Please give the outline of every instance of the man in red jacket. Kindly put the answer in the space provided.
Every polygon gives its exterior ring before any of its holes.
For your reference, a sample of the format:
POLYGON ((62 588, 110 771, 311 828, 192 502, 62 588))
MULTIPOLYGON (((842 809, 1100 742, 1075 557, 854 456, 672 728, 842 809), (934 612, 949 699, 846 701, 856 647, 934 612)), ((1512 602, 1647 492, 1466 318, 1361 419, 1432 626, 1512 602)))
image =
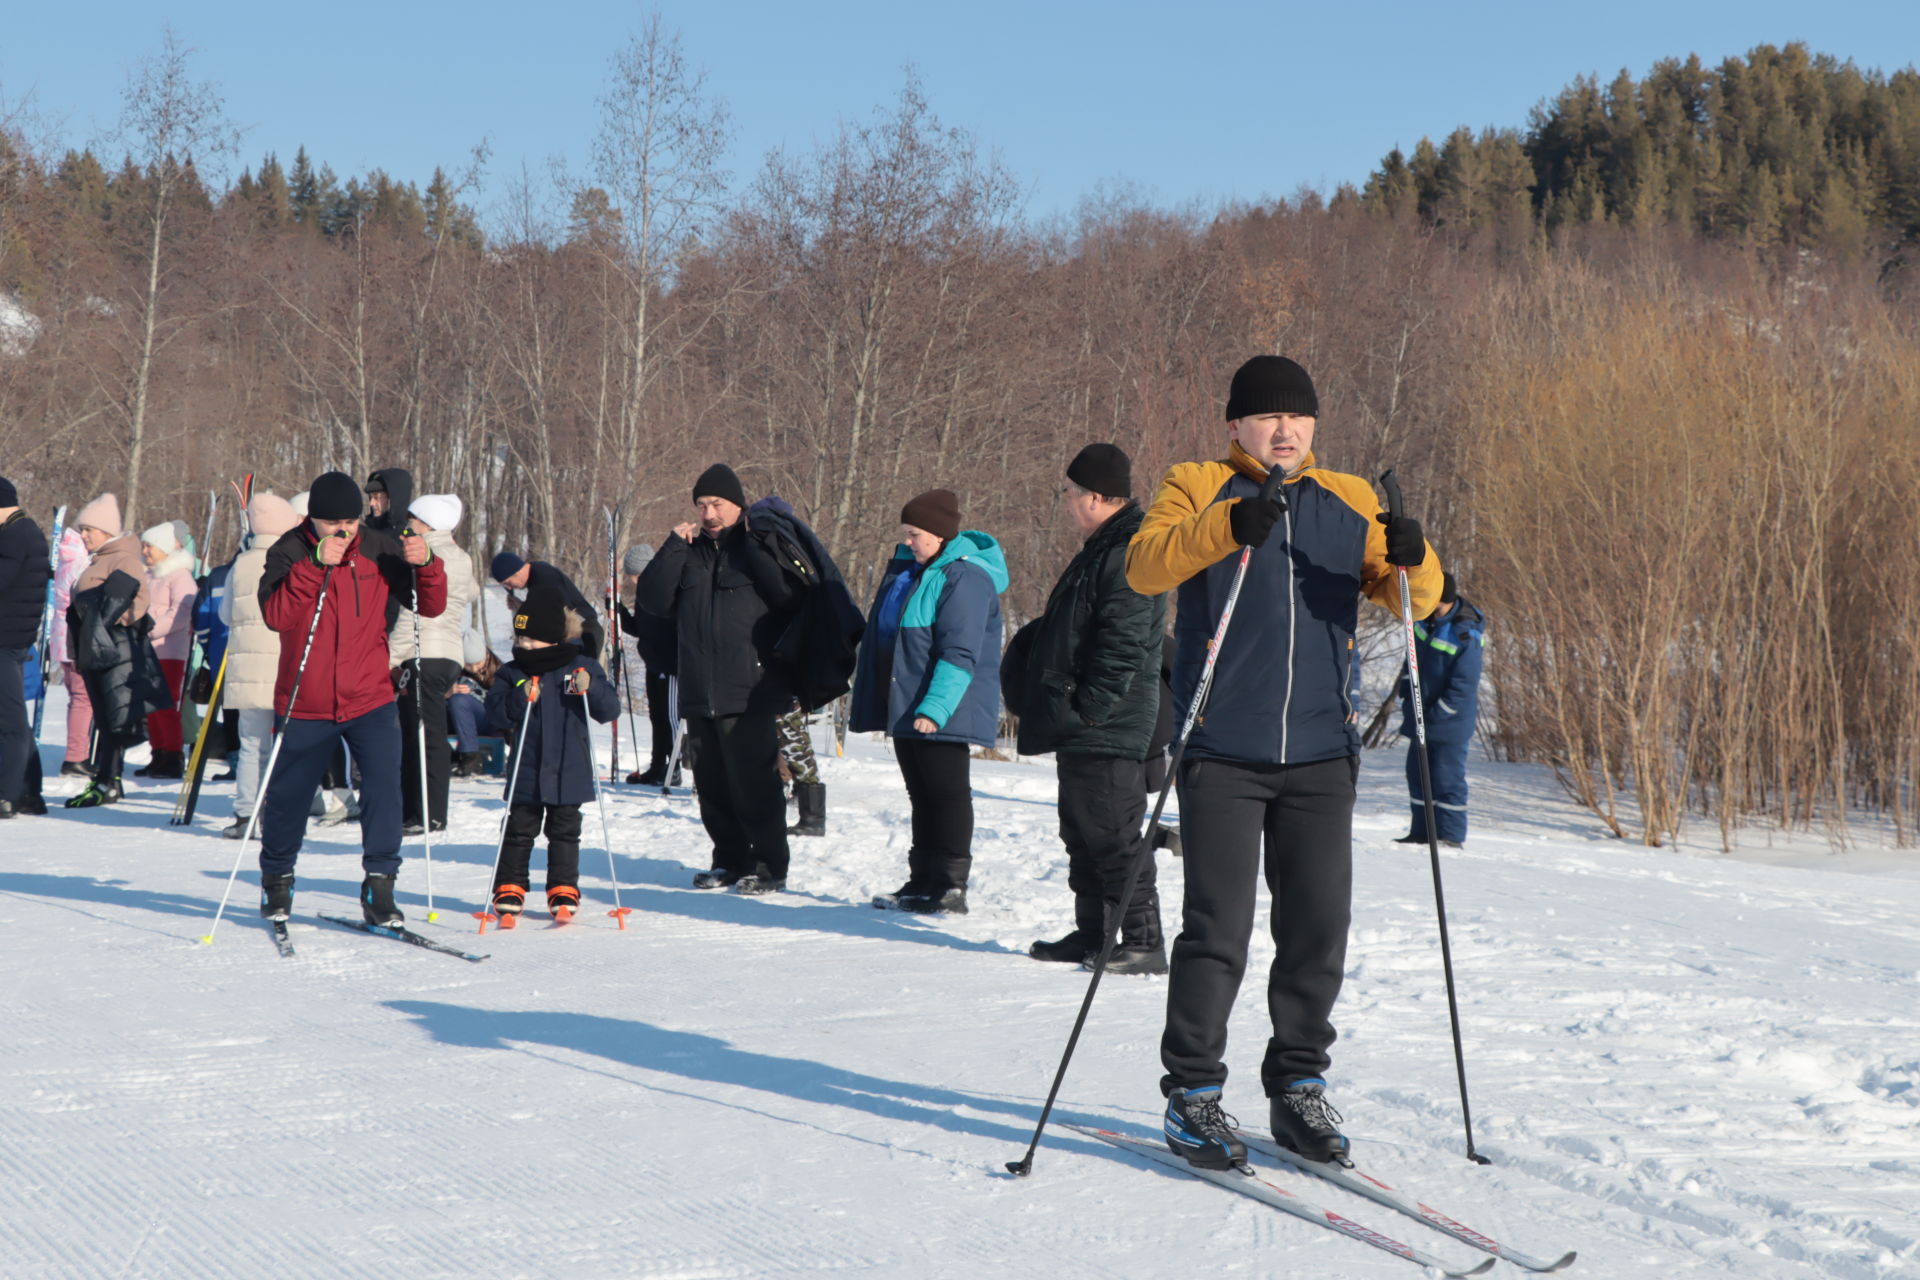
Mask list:
POLYGON ((388 665, 388 632, 404 601, 424 617, 438 617, 446 607, 446 570, 419 536, 363 528, 361 490, 349 475, 332 471, 315 480, 309 494, 308 518, 269 548, 258 592, 265 621, 282 639, 274 701, 282 735, 261 807, 262 916, 283 921, 291 912, 295 862, 302 844, 311 800, 337 744, 344 741, 360 765, 363 880, 361 901, 368 924, 398 926, 405 921, 393 898, 402 834, 400 730, 388 665))

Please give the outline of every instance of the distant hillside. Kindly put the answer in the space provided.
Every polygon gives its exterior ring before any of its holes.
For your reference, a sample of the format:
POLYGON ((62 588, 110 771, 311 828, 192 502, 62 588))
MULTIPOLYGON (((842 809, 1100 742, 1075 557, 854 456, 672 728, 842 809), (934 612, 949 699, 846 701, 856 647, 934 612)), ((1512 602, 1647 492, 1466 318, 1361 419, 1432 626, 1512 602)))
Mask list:
POLYGON ((1920 238, 1920 74, 1910 67, 1885 75, 1795 45, 1762 46, 1709 70, 1695 56, 1661 61, 1639 82, 1623 70, 1605 87, 1594 77, 1581 78, 1534 109, 1525 130, 1458 128, 1438 146, 1424 137, 1408 157, 1396 148, 1366 182, 1361 198, 1369 208, 1439 224, 1479 226, 1528 215, 1549 230, 1577 223, 1680 224, 1709 235, 1757 244, 1813 244, 1850 254, 1920 238))

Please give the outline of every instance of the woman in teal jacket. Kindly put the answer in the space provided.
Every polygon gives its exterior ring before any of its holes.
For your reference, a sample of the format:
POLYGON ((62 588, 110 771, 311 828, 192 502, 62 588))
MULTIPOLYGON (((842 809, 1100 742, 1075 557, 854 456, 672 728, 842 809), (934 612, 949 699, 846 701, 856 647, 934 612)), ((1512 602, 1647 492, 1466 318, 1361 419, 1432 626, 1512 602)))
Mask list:
POLYGON ((910 500, 901 510, 902 542, 882 577, 859 654, 849 725, 856 732, 882 731, 890 733, 913 808, 908 880, 898 891, 873 898, 874 906, 924 913, 965 913, 973 821, 969 769, 970 746, 992 746, 997 739, 1001 626, 999 598, 1009 580, 1001 547, 985 532, 961 529, 958 499, 950 490, 934 490, 910 500))

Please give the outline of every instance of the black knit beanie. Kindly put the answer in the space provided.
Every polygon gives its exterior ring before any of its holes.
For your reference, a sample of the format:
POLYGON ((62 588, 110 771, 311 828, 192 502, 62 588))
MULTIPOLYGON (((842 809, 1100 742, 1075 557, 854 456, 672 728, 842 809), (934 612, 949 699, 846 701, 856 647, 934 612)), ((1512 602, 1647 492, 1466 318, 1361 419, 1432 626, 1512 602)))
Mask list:
POLYGON ((1443 585, 1440 598, 1441 603, 1450 604, 1456 603, 1458 598, 1458 591, 1456 577, 1451 573, 1447 572, 1443 574, 1443 585))
POLYGON ((523 605, 513 616, 513 631, 516 637, 523 636, 557 645, 567 639, 566 601, 557 588, 542 585, 530 590, 523 605))
POLYGON ((309 491, 307 513, 312 518, 331 520, 349 520, 359 518, 363 513, 363 501, 360 487, 349 475, 333 470, 314 479, 309 491))
POLYGON ((1066 468, 1066 477, 1082 489, 1108 498, 1129 498, 1132 492, 1130 459, 1124 451, 1111 443, 1094 443, 1083 447, 1066 468))
POLYGON ((705 470, 696 481, 693 488, 693 498, 696 502, 702 497, 718 497, 744 508, 746 501, 742 485, 734 471, 724 463, 716 463, 705 470))
POLYGON ((366 493, 384 493, 389 492, 382 471, 375 471, 370 474, 364 487, 366 493))
POLYGON ((4 477, 0 477, 0 507, 19 506, 17 490, 14 484, 4 477))
POLYGON ((948 542, 960 532, 961 523, 958 496, 949 490, 935 489, 921 494, 908 501, 901 509, 900 521, 930 533, 948 542))
POLYGON ((1283 356, 1261 355, 1249 359, 1233 374, 1225 415, 1227 421, 1264 414, 1292 413, 1318 417, 1319 411, 1316 391, 1309 375, 1299 364, 1283 356))

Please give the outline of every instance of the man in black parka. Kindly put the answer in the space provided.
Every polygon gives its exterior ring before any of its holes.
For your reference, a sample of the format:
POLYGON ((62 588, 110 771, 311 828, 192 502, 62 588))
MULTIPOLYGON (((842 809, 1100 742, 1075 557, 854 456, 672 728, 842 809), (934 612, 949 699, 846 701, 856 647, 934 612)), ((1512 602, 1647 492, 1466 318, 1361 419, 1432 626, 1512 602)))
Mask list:
MULTIPOLYGON (((46 811, 41 794, 41 773, 24 683, 24 670, 31 650, 40 642, 51 572, 49 543, 37 523, 21 510, 14 484, 0 477, 0 818, 12 818, 16 812, 42 814, 46 811)), ((43 677, 52 667, 44 653, 38 656, 43 677)))
POLYGON ((694 767, 702 820, 713 843, 711 868, 694 876, 694 886, 754 894, 783 890, 790 865, 784 804, 777 763, 776 721, 793 703, 797 693, 774 652, 803 600, 805 588, 785 572, 765 539, 750 528, 743 488, 731 468, 719 463, 705 470, 692 489, 697 519, 678 525, 640 576, 636 597, 644 611, 676 622, 679 708, 694 744, 694 767))
MULTIPOLYGON (((1061 837, 1069 852, 1069 885, 1075 896, 1075 929, 1057 942, 1037 941, 1029 950, 1034 959, 1087 964, 1099 953, 1138 849, 1148 787, 1148 763, 1160 710, 1165 598, 1140 596, 1125 581, 1126 547, 1145 515, 1131 496, 1130 459, 1112 444, 1090 444, 1069 463, 1062 503, 1067 520, 1087 539, 1052 590, 1045 613, 1035 624, 1003 687, 1021 690, 1019 750, 1022 754, 1056 753, 1061 837)), ((1145 864, 1108 968, 1120 973, 1159 973, 1167 970, 1152 860, 1145 864)))

